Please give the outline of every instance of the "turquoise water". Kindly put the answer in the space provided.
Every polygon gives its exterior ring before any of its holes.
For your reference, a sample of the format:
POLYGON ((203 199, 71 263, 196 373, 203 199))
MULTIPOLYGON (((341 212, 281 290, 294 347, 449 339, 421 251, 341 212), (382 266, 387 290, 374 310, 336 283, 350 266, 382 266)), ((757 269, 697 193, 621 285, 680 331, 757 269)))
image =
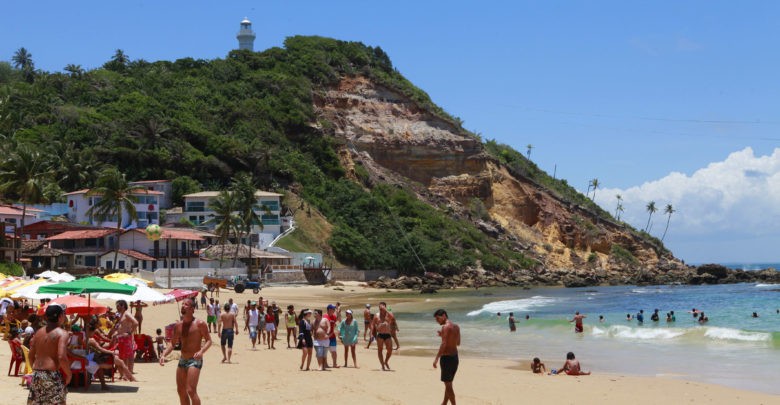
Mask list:
POLYGON ((403 348, 433 353, 439 342, 435 332, 437 328, 431 314, 438 308, 445 308, 462 329, 463 341, 461 350, 464 355, 511 359, 524 363, 538 356, 551 368, 560 368, 568 351, 573 351, 586 369, 599 373, 676 377, 696 380, 780 395, 777 373, 780 369, 780 314, 775 313, 780 306, 780 285, 760 284, 737 284, 733 285, 640 287, 632 286, 576 288, 544 288, 527 290, 504 288, 446 292, 413 304, 393 303, 393 312, 398 316, 403 348), (575 334, 569 321, 577 310, 586 316, 584 334, 575 334), (688 311, 693 308, 704 311, 710 320, 705 326, 699 325, 688 311), (645 313, 645 322, 626 321, 626 313, 636 314, 641 308, 645 313), (510 311, 515 313, 518 329, 516 333, 509 332, 507 318, 510 311), (674 310, 678 321, 667 324, 665 313, 674 310), (655 308, 659 309, 660 322, 651 322, 650 316, 655 308), (599 323, 599 315, 604 315, 605 321, 599 323), (755 310, 760 318, 751 318, 755 310))

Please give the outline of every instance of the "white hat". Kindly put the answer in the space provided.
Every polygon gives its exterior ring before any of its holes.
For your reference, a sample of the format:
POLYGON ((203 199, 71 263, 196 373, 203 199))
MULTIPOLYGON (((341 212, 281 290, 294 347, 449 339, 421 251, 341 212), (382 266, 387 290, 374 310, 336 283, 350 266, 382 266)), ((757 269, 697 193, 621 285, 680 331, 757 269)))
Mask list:
POLYGON ((346 314, 353 314, 353 312, 352 311, 348 309, 347 311, 346 309, 346 314))
POLYGON ((366 307, 369 308, 371 307, 371 304, 366 304, 366 307))

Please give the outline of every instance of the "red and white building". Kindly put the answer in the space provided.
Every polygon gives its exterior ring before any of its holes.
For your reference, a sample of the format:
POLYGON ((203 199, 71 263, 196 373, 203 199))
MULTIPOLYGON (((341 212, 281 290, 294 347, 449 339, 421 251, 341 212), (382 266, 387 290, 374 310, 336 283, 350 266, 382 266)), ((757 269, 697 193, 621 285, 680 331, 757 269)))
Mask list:
MULTIPOLYGON (((164 194, 163 192, 152 190, 139 190, 131 194, 139 200, 134 205, 138 219, 137 221, 131 221, 127 212, 123 208, 121 228, 144 228, 151 224, 159 224, 159 215, 160 201, 164 194)), ((98 195, 88 195, 90 189, 85 189, 63 194, 67 199, 68 210, 66 215, 70 221, 77 223, 87 223, 98 226, 111 227, 116 227, 118 217, 108 218, 104 221, 99 221, 96 216, 88 214, 89 210, 102 198, 98 195)))

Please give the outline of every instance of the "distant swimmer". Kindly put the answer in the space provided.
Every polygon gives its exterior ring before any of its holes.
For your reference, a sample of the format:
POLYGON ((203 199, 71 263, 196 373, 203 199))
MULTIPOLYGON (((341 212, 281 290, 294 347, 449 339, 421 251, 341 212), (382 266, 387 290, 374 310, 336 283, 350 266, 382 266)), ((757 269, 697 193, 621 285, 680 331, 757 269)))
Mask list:
POLYGON ((573 319, 568 322, 575 322, 575 333, 582 333, 583 331, 583 327, 582 320, 587 317, 584 315, 580 315, 579 311, 577 311, 573 319))
POLYGON ((651 316, 651 321, 658 322, 659 320, 659 316, 658 311, 660 310, 656 309, 655 309, 654 313, 651 316))
POLYGON ((599 322, 602 323, 605 321, 604 318, 603 314, 602 316, 601 314, 599 317, 599 322))
POLYGON ((516 328, 514 315, 513 311, 512 313, 511 311, 508 319, 510 331, 515 332, 516 330, 516 328))
POLYGON ((582 375, 589 375, 592 373, 589 371, 582 371, 579 361, 575 359, 575 356, 573 352, 567 352, 567 360, 558 372, 558 374, 567 373, 565 374, 575 376, 582 375))
POLYGON ((530 319, 530 315, 527 314, 525 317, 526 320, 529 320, 530 319))
POLYGON ((697 308, 692 308, 692 310, 687 312, 693 314, 694 319, 695 318, 698 318, 698 314, 702 312, 696 309, 697 308))
POLYGON ((752 317, 755 318, 759 318, 758 314, 756 313, 758 312, 753 312, 752 317))
POLYGON ((698 322, 701 324, 703 324, 709 321, 708 317, 702 312, 701 312, 699 316, 699 318, 698 322))
POLYGON ((627 314, 626 319, 626 321, 631 321, 632 319, 632 318, 631 314, 627 314))
POLYGON ((671 322, 675 322, 676 321, 676 317, 674 311, 670 311, 670 314, 671 322))
POLYGON ((639 313, 636 314, 636 318, 638 322, 638 323, 642 324, 644 320, 643 310, 640 310, 639 313))

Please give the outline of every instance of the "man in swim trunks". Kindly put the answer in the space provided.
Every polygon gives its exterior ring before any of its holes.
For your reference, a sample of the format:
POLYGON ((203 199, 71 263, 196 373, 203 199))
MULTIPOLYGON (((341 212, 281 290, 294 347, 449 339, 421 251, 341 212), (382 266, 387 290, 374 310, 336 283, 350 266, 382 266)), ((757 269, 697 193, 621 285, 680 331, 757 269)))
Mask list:
POLYGON ((327 367, 327 353, 330 345, 330 341, 328 337, 330 333, 330 322, 323 317, 322 311, 318 309, 315 312, 315 320, 314 325, 315 329, 314 338, 314 345, 317 361, 321 371, 325 371, 327 367))
POLYGON ((582 375, 589 375, 592 373, 589 371, 585 372, 581 370, 579 361, 575 359, 575 356, 573 352, 567 352, 567 359, 563 366, 558 370, 558 374, 567 373, 565 374, 575 376, 582 375))
POLYGON ((160 365, 165 366, 165 359, 171 352, 178 342, 181 342, 181 355, 176 372, 177 391, 182 404, 200 405, 201 401, 197 393, 197 387, 200 373, 203 363, 203 355, 210 347, 212 343, 209 331, 205 322, 194 318, 194 308, 191 300, 184 300, 181 308, 182 320, 175 325, 172 341, 160 359, 160 365), (205 345, 201 346, 202 340, 205 340, 205 345))
POLYGON ((148 306, 149 304, 143 303, 139 300, 135 301, 137 302, 130 303, 130 307, 135 308, 135 312, 134 317, 137 320, 138 324, 137 328, 138 332, 136 333, 141 334, 143 316, 142 312, 143 308, 148 306))
POLYGON ((244 330, 249 331, 249 335, 252 343, 252 350, 256 350, 256 346, 258 330, 258 326, 260 321, 260 311, 258 311, 256 302, 251 302, 251 306, 247 317, 244 330))
POLYGON ((118 320, 108 335, 116 338, 118 344, 119 358, 125 362, 130 372, 133 374, 135 353, 135 345, 133 337, 133 331, 138 327, 138 321, 132 316, 128 310, 128 303, 124 300, 117 300, 116 305, 118 316, 118 320))
POLYGON ((216 318, 216 314, 214 308, 215 304, 214 302, 214 298, 210 298, 209 303, 206 307, 207 311, 207 326, 210 333, 212 332, 212 325, 214 328, 214 332, 217 332, 216 318))
POLYGON ((508 320, 511 333, 516 331, 516 328, 514 315, 513 311, 512 313, 511 311, 508 320))
POLYGON ((338 322, 340 322, 340 303, 337 307, 331 304, 327 306, 327 314, 323 317, 330 322, 330 332, 328 336, 329 340, 329 348, 333 362, 333 368, 339 368, 337 360, 337 339, 336 334, 338 322))
POLYGON ((433 364, 434 370, 439 363, 441 370, 441 380, 445 385, 444 399, 442 405, 446 405, 448 401, 455 405, 455 396, 452 384, 459 365, 459 361, 457 348, 460 344, 460 333, 459 326, 448 319, 448 316, 445 310, 439 309, 434 314, 435 320, 443 327, 436 333, 441 337, 442 341, 433 364))
POLYGON ((384 302, 380 302, 379 307, 379 312, 374 317, 371 325, 372 333, 375 334, 378 347, 378 357, 383 371, 390 370, 389 363, 388 363, 393 351, 392 344, 392 326, 395 321, 394 315, 387 310, 387 304, 384 302), (385 357, 383 357, 383 349, 386 349, 387 353, 385 357))
POLYGON ((236 314, 230 310, 231 303, 225 303, 225 312, 221 314, 218 325, 218 336, 221 342, 221 348, 223 355, 222 363, 231 363, 232 350, 234 338, 234 336, 238 334, 237 325, 236 314), (227 354, 225 348, 226 344, 228 345, 227 354))
POLYGON ((65 320, 65 309, 59 305, 49 305, 46 310, 45 315, 48 323, 46 327, 38 330, 32 339, 28 358, 34 370, 28 398, 28 404, 66 404, 67 388, 72 376, 67 354, 68 333, 60 327, 65 320), (64 371, 65 375, 64 382, 60 369, 64 371))
POLYGON ((371 309, 371 304, 366 304, 366 308, 365 308, 363 316, 364 316, 364 341, 368 340, 367 339, 366 336, 369 331, 371 323, 372 318, 371 309))
POLYGON ((582 319, 587 317, 584 315, 580 315, 579 311, 576 311, 574 318, 568 322, 575 322, 575 333, 581 333, 583 332, 583 328, 582 319))

